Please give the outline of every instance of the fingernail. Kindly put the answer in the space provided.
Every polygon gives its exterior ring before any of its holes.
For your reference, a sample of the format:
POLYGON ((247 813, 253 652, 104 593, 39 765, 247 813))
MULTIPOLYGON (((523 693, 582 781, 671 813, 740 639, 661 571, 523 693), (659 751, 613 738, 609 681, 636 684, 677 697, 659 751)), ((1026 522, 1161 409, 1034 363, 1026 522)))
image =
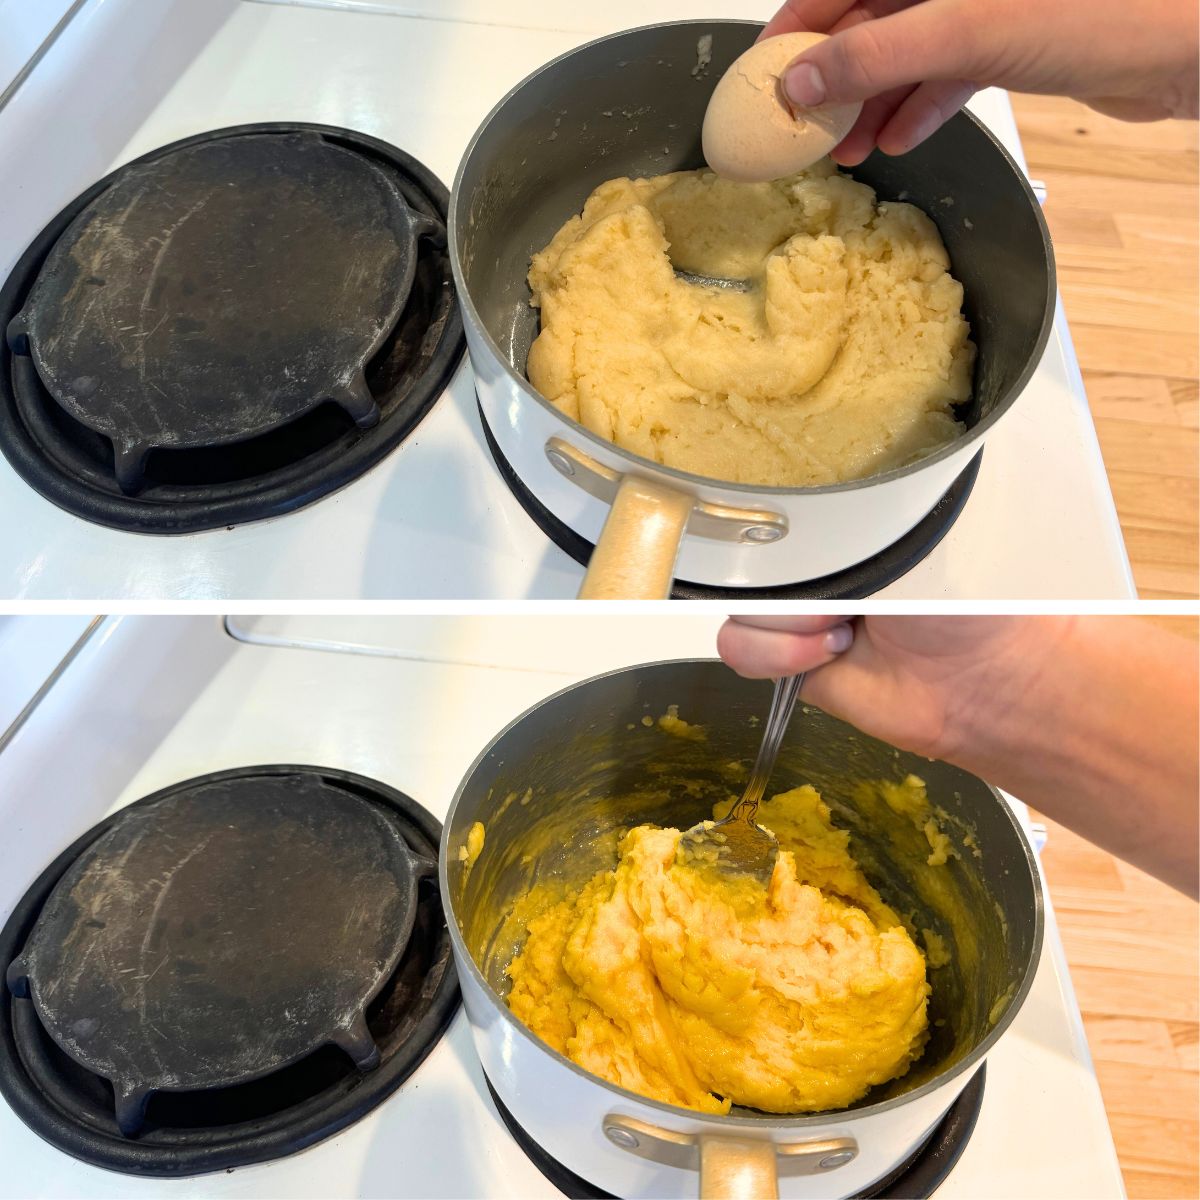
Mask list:
POLYGON ((824 639, 824 644, 826 651, 832 654, 839 654, 848 649, 853 642, 853 630, 848 624, 842 624, 827 632, 824 639))
POLYGON ((784 90, 789 100, 794 104, 801 107, 814 107, 824 103, 826 96, 826 87, 819 69, 811 63, 802 62, 791 68, 784 76, 784 90))

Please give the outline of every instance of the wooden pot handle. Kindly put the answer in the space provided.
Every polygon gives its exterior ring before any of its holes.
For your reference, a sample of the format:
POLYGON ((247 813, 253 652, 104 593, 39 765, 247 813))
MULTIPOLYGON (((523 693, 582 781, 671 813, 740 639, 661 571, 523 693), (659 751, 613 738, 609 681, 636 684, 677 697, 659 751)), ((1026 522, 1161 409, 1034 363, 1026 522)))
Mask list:
POLYGON ((666 599, 669 595, 682 538, 695 503, 694 497, 640 476, 626 474, 622 480, 594 551, 578 598, 603 600, 618 599, 666 599))
POLYGON ((720 1136, 701 1135, 699 1139, 700 1163, 700 1200, 777 1200, 779 1193, 775 1146, 770 1141, 720 1136))

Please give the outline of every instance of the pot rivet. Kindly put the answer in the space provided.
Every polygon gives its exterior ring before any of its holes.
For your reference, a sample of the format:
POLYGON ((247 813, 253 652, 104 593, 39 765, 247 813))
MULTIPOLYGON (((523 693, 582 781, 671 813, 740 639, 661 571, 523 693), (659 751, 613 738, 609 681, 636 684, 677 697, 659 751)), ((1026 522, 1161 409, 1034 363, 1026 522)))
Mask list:
POLYGON ((575 467, 568 457, 557 450, 552 448, 547 448, 546 455, 552 466, 562 474, 566 476, 573 476, 575 472, 575 467))
POLYGON ((635 1134, 628 1130, 616 1126, 606 1128, 605 1132, 610 1141, 616 1145, 626 1149, 635 1149, 639 1144, 639 1140, 635 1134))
POLYGON ((843 1149, 827 1155, 819 1161, 818 1165, 820 1169, 832 1169, 847 1164, 854 1156, 854 1151, 849 1149, 843 1149))
POLYGON ((783 531, 778 527, 765 525, 747 526, 742 535, 742 541, 760 543, 769 543, 777 540, 783 535, 783 531))

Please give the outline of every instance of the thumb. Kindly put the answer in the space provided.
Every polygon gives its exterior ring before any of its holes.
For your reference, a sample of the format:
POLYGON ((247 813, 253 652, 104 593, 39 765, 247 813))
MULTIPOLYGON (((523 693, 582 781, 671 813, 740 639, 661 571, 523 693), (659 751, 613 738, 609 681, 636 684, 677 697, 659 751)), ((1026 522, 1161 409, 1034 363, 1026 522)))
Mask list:
POLYGON ((846 617, 763 617, 736 617, 728 619, 719 631, 717 643, 718 653, 733 670, 747 678, 768 678, 794 674, 815 669, 831 661, 847 649, 854 640, 853 630, 846 617))
POLYGON ((960 0, 926 0, 888 16, 859 22, 836 33, 799 55, 782 73, 783 88, 790 101, 798 107, 809 108, 828 103, 850 103, 868 100, 886 91, 931 80, 972 79, 976 73, 979 4, 975 20, 968 19, 960 0))

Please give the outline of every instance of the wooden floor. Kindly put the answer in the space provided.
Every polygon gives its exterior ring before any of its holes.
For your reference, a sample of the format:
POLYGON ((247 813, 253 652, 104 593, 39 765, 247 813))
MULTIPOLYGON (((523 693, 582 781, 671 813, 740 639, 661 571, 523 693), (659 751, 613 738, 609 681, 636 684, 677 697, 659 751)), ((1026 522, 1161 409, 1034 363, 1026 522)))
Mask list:
MULTIPOLYGON (((1198 1059, 1200 906, 1055 824, 1048 822, 1049 838, 1042 859, 1129 1196, 1137 1200, 1200 1197, 1198 1098, 1200 1066, 1198 1059)), ((1159 623, 1196 640, 1199 628, 1195 619, 1159 619, 1159 623)))
POLYGON ((1061 290, 1140 594, 1148 598, 1195 598, 1198 591, 1198 376, 1197 256, 1198 252, 1197 124, 1176 122, 1132 125, 1106 118, 1071 100, 1014 95, 1013 103, 1031 174, 1047 182, 1046 214, 1054 240, 1061 290))

